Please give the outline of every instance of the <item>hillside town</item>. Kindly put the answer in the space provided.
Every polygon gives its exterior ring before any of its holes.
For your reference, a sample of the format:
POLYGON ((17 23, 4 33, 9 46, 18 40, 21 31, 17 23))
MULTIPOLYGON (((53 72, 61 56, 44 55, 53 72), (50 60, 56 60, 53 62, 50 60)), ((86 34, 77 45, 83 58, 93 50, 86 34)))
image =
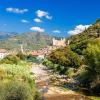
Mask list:
MULTIPOLYGON (((44 47, 39 50, 32 50, 28 51, 30 50, 26 51, 25 52, 23 45, 20 46, 20 51, 23 53, 25 53, 29 55, 30 54, 40 59, 44 59, 46 55, 50 54, 52 51, 58 49, 56 48, 65 47, 66 46, 66 42, 65 37, 63 40, 62 38, 58 40, 58 39, 53 38, 52 41, 52 45, 50 45, 52 46, 48 45, 44 47)), ((17 52, 15 52, 11 50, 8 51, 4 49, 0 49, 0 59, 2 59, 8 55, 16 53, 17 52)), ((69 41, 68 40, 67 45, 69 45, 69 41)))
POLYGON ((0 0, 0 100, 100 100, 100 12, 100 0, 0 0))
MULTIPOLYGON (((36 56, 41 59, 45 57, 47 55, 51 53, 52 51, 57 49, 58 48, 67 46, 66 45, 66 40, 64 39, 58 40, 54 38, 53 37, 52 44, 51 46, 47 46, 43 48, 40 49, 42 50, 36 50, 32 51, 32 55, 36 56)), ((69 46, 69 42, 68 40, 68 44, 69 46)))

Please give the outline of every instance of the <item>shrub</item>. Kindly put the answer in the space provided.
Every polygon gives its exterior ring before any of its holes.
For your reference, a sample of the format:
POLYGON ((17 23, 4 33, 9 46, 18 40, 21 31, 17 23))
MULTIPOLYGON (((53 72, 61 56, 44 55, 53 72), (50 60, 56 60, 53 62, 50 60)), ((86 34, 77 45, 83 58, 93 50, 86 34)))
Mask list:
POLYGON ((39 63, 39 60, 34 56, 30 54, 30 55, 27 56, 27 61, 32 62, 39 63))
POLYGON ((19 60, 18 57, 17 57, 13 55, 9 55, 7 56, 3 59, 0 61, 1 64, 5 64, 3 63, 8 64, 18 64, 19 60))
POLYGON ((96 93, 100 95, 100 88, 98 91, 97 87, 100 87, 100 38, 97 39, 89 43, 85 51, 84 50, 84 54, 86 65, 86 66, 84 70, 80 75, 80 79, 79 80, 83 86, 89 89, 90 91, 91 89, 91 92, 95 91, 97 92, 93 92, 96 94, 96 93), (97 88, 97 91, 96 90, 97 88))
MULTIPOLYGON (((5 72, 6 76, 7 77, 11 76, 12 78, 16 78, 17 80, 21 80, 25 81, 32 80, 32 78, 30 74, 30 72, 27 66, 23 66, 19 65, 21 66, 17 65, 5 64, 1 64, 0 66, 0 70, 4 72, 5 72)), ((1 74, 2 74, 2 73, 1 72, 1 74)))
POLYGON ((0 98, 2 98, 2 100, 33 100, 33 97, 31 89, 27 84, 23 83, 23 84, 20 82, 8 82, 10 83, 5 83, 2 85, 0 85, 0 89, 1 87, 3 91, 0 91, 0 98))
POLYGON ((48 60, 49 60, 55 64, 60 64, 58 65, 69 67, 78 68, 82 63, 81 59, 80 58, 77 54, 70 50, 70 48, 66 48, 68 47, 64 48, 61 48, 54 51, 48 56, 48 60))
POLYGON ((25 55, 21 52, 19 52, 16 56, 21 60, 25 60, 26 59, 26 55, 25 55))
POLYGON ((40 95, 39 92, 36 91, 36 89, 31 88, 28 83, 24 83, 17 81, 11 81, 11 82, 0 84, 0 100, 42 100, 40 95))
POLYGON ((54 69, 55 69, 61 74, 65 74, 68 68, 73 68, 77 69, 78 68, 82 65, 82 61, 78 55, 72 51, 71 51, 69 47, 64 47, 66 48, 60 48, 54 51, 50 54, 48 55, 47 59, 49 60, 45 62, 47 63, 44 64, 49 65, 53 68, 54 69))
POLYGON ((66 75, 69 77, 73 77, 75 75, 74 68, 68 68, 67 72, 66 70, 66 75))
POLYGON ((45 59, 42 64, 51 69, 54 68, 54 64, 50 61, 46 59, 45 59))

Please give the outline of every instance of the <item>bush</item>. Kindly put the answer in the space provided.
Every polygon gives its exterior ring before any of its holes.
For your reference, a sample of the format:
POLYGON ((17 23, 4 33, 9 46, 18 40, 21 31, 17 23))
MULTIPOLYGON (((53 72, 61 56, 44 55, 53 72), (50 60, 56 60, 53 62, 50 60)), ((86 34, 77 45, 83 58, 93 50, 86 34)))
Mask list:
POLYGON ((67 47, 65 48, 61 48, 54 51, 48 56, 48 60, 49 60, 55 64, 60 64, 58 65, 69 67, 78 68, 82 63, 81 59, 80 58, 77 54, 70 50, 71 49, 67 47))
POLYGON ((82 61, 78 55, 72 51, 71 52, 70 48, 66 47, 64 48, 60 48, 54 51, 50 54, 49 54, 47 58, 49 60, 45 62, 47 63, 46 64, 51 66, 52 68, 57 70, 60 74, 65 74, 68 68, 73 68, 77 69, 78 68, 82 65, 82 61))
MULTIPOLYGON (((2 76, 3 77, 5 80, 6 77, 7 79, 10 75, 11 78, 15 78, 17 80, 21 80, 25 82, 27 81, 32 82, 28 80, 32 80, 33 81, 31 76, 30 73, 30 72, 27 66, 23 66, 19 65, 21 66, 17 65, 3 64, 1 64, 0 67, 1 74, 0 75, 1 75, 0 78, 2 76), (5 77, 3 76, 2 75, 3 71, 6 75, 7 76, 4 78, 5 77)), ((31 85, 31 84, 30 83, 30 85, 31 85)))
POLYGON ((51 69, 53 69, 54 68, 54 64, 50 61, 46 59, 45 59, 42 64, 51 69))
POLYGON ((33 100, 33 97, 31 89, 27 84, 23 83, 23 84, 19 82, 8 82, 10 83, 5 83, 2 85, 0 85, 0 89, 1 87, 3 91, 0 91, 0 98, 2 98, 2 100, 33 100))
POLYGON ((9 55, 7 56, 3 59, 0 61, 1 64, 5 64, 3 63, 8 64, 18 64, 19 60, 18 57, 17 57, 13 55, 9 55))
POLYGON ((79 80, 82 85, 82 86, 87 88, 92 92, 94 93, 92 94, 96 94, 100 95, 100 88, 99 90, 96 88, 100 87, 100 38, 97 39, 89 43, 85 51, 84 50, 84 55, 86 64, 86 68, 85 66, 84 70, 80 75, 80 79, 79 80))
POLYGON ((19 52, 16 56, 21 60, 25 60, 26 59, 26 55, 25 55, 21 52, 19 52))
POLYGON ((30 54, 30 55, 27 56, 27 61, 32 62, 39 63, 39 60, 34 56, 30 54))
POLYGON ((41 100, 41 96, 40 95, 36 90, 31 89, 31 88, 27 83, 23 83, 16 81, 10 81, 12 82, 1 84, 0 85, 0 100, 41 100))
POLYGON ((66 70, 66 75, 69 77, 73 77, 75 75, 74 68, 68 68, 67 72, 66 70))

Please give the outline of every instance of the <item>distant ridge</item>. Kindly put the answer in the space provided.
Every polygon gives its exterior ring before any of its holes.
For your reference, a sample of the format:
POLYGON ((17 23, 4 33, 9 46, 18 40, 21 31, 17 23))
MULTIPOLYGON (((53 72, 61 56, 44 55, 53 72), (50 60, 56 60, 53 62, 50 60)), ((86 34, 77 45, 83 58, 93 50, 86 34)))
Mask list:
POLYGON ((0 40, 5 39, 18 35, 20 33, 12 32, 6 32, 0 31, 0 40))
POLYGON ((52 41, 52 36, 47 35, 47 34, 36 32, 29 32, 21 34, 16 33, 12 32, 11 33, 9 32, 0 32, 0 48, 6 49, 9 50, 15 50, 20 49, 20 45, 23 45, 24 49, 31 50, 36 49, 40 49, 48 45, 51 45, 52 41))

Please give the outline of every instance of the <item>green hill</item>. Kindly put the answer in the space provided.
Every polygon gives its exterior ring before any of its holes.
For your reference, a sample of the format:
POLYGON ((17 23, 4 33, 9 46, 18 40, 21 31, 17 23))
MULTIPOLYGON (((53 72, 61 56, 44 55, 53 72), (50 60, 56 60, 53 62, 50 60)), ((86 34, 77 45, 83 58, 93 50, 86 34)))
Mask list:
POLYGON ((50 45, 52 42, 52 37, 48 35, 41 33, 33 32, 35 33, 31 32, 28 32, 30 33, 25 33, 18 35, 20 34, 18 34, 14 36, 10 37, 7 38, 2 40, 1 38, 0 43, 0 48, 3 48, 9 50, 16 50, 20 49, 20 45, 23 45, 23 47, 26 51, 27 50, 39 49, 47 45, 50 45))
POLYGON ((93 24, 91 25, 93 26, 91 26, 83 32, 79 34, 71 36, 72 37, 70 37, 66 39, 70 40, 70 45, 72 50, 79 54, 82 54, 83 50, 87 47, 87 43, 90 41, 94 40, 94 39, 99 37, 100 35, 100 19, 96 19, 98 20, 93 24))

